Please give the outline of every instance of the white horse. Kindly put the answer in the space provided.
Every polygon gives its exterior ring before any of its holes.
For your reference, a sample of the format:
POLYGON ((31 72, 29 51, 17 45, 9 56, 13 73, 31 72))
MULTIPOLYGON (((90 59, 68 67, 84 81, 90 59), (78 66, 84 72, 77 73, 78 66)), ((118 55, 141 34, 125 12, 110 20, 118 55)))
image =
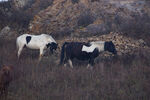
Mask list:
POLYGON ((45 34, 38 35, 24 34, 22 35, 18 37, 17 36, 16 43, 18 50, 18 57, 19 59, 22 49, 26 46, 27 48, 34 49, 39 49, 40 51, 39 60, 41 60, 41 58, 45 52, 45 49, 50 48, 50 50, 53 54, 53 50, 56 50, 58 45, 54 39, 49 35, 45 34))

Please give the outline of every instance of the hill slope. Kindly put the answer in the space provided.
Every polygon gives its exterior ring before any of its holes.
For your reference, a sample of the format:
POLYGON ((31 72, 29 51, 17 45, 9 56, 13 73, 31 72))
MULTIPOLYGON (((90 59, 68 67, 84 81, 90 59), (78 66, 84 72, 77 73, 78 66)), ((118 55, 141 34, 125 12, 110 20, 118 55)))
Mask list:
POLYGON ((128 0, 124 1, 120 0, 54 0, 52 5, 45 9, 41 11, 36 15, 35 16, 31 22, 29 27, 30 31, 34 33, 38 33, 45 32, 45 33, 58 35, 63 34, 72 34, 81 33, 90 36, 97 35, 106 34, 113 31, 114 32, 121 32, 126 33, 130 35, 131 34, 137 37, 143 36, 143 34, 146 35, 150 32, 149 25, 150 27, 150 10, 149 3, 148 1, 132 0, 128 0))

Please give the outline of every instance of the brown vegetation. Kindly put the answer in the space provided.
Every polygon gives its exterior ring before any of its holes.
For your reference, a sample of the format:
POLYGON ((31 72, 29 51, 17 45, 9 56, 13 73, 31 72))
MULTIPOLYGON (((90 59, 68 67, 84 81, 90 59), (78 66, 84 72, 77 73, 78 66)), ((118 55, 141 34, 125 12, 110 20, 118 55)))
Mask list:
POLYGON ((14 2, 13 0, 9 0, 8 2, 0 2, 0 29, 1 29, 6 26, 9 26, 13 28, 14 29, 21 30, 21 29, 25 30, 26 29, 27 31, 29 23, 33 18, 36 13, 37 15, 37 13, 51 5, 53 2, 53 0, 45 0, 43 3, 43 0, 29 0, 29 2, 24 6, 20 8, 17 8, 17 6, 15 6, 17 2, 18 1, 14 2))
MULTIPOLYGON (((6 26, 10 26, 10 31, 16 35, 5 38, 0 38, 0 65, 10 65, 14 66, 13 71, 14 72, 13 79, 8 88, 7 100, 149 100, 150 98, 150 73, 150 50, 148 46, 150 37, 149 36, 150 17, 149 12, 150 10, 148 1, 141 10, 137 8, 142 6, 135 1, 133 4, 137 11, 131 11, 125 7, 117 7, 115 4, 101 0, 43 0, 33 0, 34 2, 18 10, 12 7, 11 2, 7 3, 0 3, 0 29, 6 26), (119 53, 116 57, 106 53, 102 53, 96 60, 96 64, 92 70, 86 68, 87 62, 74 61, 74 68, 58 66, 59 60, 60 47, 64 41, 81 41, 86 42, 95 40, 112 41, 114 42, 119 53), (17 53, 15 42, 15 37, 19 35, 21 31, 25 31, 29 32, 42 33, 47 33, 59 38, 55 38, 59 45, 58 53, 53 55, 46 53, 44 57, 40 63, 38 63, 38 51, 34 50, 24 49, 19 60, 17 58, 17 53), (140 38, 139 40, 132 38, 140 38), (29 27, 30 31, 27 31, 29 27), (124 35, 128 36, 130 37, 125 37, 124 35)), ((113 1, 122 1, 120 0, 110 0, 113 1)))
POLYGON ((38 59, 38 52, 26 49, 23 52, 20 60, 17 60, 16 51, 15 40, 9 40, 1 39, 0 44, 1 44, 0 49, 1 49, 0 56, 0 64, 10 64, 14 66, 14 74, 15 76, 13 81, 10 85, 8 89, 9 90, 7 98, 9 100, 44 100, 50 99, 57 100, 109 100, 107 99, 114 100, 149 100, 150 86, 149 87, 150 79, 150 75, 149 77, 150 69, 150 56, 149 50, 138 49, 132 54, 127 54, 122 56, 106 57, 101 57, 101 56, 96 59, 96 64, 92 70, 86 68, 86 64, 82 62, 75 62, 75 65, 73 69, 69 67, 58 66, 59 58, 59 54, 55 55, 46 55, 40 63, 37 63, 38 59))

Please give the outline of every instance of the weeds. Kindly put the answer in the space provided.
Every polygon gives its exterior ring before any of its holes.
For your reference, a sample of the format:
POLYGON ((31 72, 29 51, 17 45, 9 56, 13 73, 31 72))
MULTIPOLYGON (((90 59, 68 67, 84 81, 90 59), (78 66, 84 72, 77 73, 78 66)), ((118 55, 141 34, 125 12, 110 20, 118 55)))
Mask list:
POLYGON ((149 76, 150 70, 150 60, 149 51, 145 50, 138 50, 132 55, 120 56, 112 57, 108 59, 106 58, 102 59, 101 57, 97 58, 96 64, 92 70, 86 68, 86 65, 80 65, 76 64, 76 66, 72 69, 69 67, 58 66, 59 56, 45 55, 49 57, 44 57, 41 62, 37 65, 38 56, 38 52, 32 51, 25 49, 22 54, 21 58, 18 62, 16 54, 15 40, 7 40, 1 39, 0 44, 1 44, 0 49, 1 49, 0 56, 1 65, 6 64, 13 65, 14 67, 15 76, 13 82, 10 84, 9 91, 7 98, 9 100, 47 100, 51 99, 58 100, 149 100, 150 86, 149 87, 150 79, 150 74, 149 76))

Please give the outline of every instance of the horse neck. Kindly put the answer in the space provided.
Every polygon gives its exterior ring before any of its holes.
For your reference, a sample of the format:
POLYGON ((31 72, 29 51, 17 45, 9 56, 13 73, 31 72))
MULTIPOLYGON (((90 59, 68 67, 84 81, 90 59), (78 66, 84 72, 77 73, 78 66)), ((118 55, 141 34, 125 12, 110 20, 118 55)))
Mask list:
POLYGON ((47 43, 51 43, 52 42, 56 43, 56 42, 50 35, 44 34, 43 33, 43 37, 47 40, 47 43))
POLYGON ((104 44, 102 43, 98 44, 93 44, 93 47, 97 48, 99 52, 104 51, 104 44))
POLYGON ((99 52, 104 51, 104 42, 98 42, 100 43, 96 42, 98 43, 92 43, 93 47, 97 48, 99 51, 99 52))

